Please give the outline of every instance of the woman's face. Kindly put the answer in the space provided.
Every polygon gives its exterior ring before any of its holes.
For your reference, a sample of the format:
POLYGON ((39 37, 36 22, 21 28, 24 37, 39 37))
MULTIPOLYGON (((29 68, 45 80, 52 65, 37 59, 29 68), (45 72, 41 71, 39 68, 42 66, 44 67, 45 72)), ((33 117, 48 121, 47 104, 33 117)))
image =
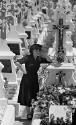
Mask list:
POLYGON ((36 57, 40 56, 40 50, 33 50, 33 54, 34 58, 38 58, 36 57))

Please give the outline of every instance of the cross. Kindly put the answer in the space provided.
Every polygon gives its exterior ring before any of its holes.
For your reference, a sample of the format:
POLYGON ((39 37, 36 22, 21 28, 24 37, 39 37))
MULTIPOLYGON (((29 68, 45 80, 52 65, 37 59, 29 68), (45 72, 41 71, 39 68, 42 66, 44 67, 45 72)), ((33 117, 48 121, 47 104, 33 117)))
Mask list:
POLYGON ((69 29, 69 25, 63 25, 63 19, 61 17, 59 20, 59 25, 53 25, 53 29, 57 29, 58 31, 58 51, 61 52, 59 51, 63 50, 63 36, 64 38, 63 34, 64 30, 65 30, 69 29))

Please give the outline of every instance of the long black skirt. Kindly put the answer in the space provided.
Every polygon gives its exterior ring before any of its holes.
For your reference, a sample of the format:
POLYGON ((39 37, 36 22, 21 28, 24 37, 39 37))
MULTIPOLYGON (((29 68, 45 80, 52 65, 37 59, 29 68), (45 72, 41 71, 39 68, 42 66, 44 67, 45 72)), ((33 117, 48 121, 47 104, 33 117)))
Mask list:
POLYGON ((21 81, 20 86, 18 98, 18 103, 22 104, 20 105, 29 106, 30 108, 31 104, 31 100, 33 99, 36 99, 38 91, 39 91, 38 79, 38 75, 34 75, 34 76, 26 74, 24 74, 21 81))

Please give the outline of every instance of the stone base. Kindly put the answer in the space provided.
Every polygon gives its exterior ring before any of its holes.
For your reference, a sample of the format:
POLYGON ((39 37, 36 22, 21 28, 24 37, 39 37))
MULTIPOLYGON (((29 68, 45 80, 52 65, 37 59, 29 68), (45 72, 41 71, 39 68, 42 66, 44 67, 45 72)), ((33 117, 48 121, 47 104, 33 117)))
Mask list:
POLYGON ((7 104, 7 99, 5 98, 0 98, 0 106, 5 106, 6 108, 7 104))
POLYGON ((59 84, 59 82, 58 78, 56 74, 60 71, 61 71, 66 75, 63 76, 62 83, 66 86, 70 86, 72 83, 74 87, 75 85, 76 87, 76 83, 75 83, 73 78, 72 75, 73 77, 73 72, 75 68, 75 66, 73 64, 69 63, 62 63, 61 66, 57 66, 49 65, 46 70, 48 71, 48 76, 46 82, 48 85, 54 83, 52 84, 56 83, 54 84, 59 84))
POLYGON ((8 100, 8 104, 11 105, 13 105, 15 109, 15 118, 18 117, 19 113, 19 103, 17 103, 17 101, 12 100, 8 100))
POLYGON ((1 125, 14 125, 15 119, 15 110, 14 106, 10 105, 8 105, 4 115, 3 120, 2 119, 1 125))

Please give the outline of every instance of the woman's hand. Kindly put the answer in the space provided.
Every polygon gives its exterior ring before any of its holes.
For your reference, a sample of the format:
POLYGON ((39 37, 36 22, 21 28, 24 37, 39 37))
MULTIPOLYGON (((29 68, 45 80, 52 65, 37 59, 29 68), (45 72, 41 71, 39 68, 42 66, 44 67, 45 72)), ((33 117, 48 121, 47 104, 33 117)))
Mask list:
POLYGON ((18 62, 14 63, 16 64, 16 67, 17 65, 19 69, 25 74, 27 73, 23 66, 18 62))

